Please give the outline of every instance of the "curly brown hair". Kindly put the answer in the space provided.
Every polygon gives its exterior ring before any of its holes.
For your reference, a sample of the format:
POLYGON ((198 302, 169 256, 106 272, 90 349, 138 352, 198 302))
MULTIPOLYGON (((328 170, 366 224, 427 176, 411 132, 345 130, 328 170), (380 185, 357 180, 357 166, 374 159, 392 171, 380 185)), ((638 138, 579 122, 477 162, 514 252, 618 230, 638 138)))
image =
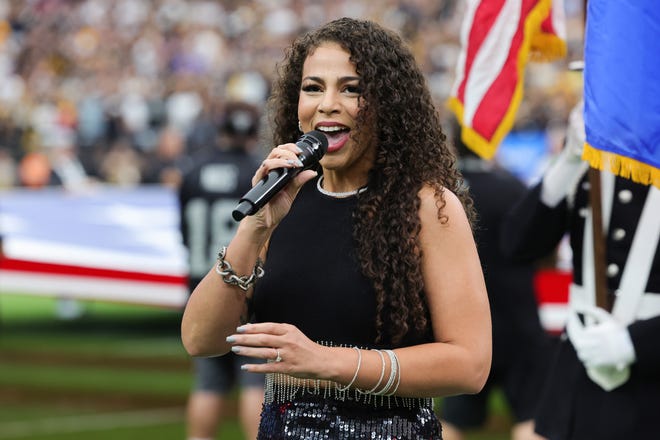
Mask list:
POLYGON ((448 220, 442 211, 445 204, 443 190, 448 189, 457 194, 472 220, 472 205, 456 166, 456 158, 448 146, 424 76, 409 49, 399 35, 371 21, 341 18, 301 36, 287 49, 284 61, 278 65, 279 75, 270 98, 274 145, 286 143, 300 135, 296 116, 304 61, 321 43, 336 42, 348 52, 360 78, 362 92, 357 127, 370 127, 367 131, 373 138, 359 140, 376 143, 376 158, 368 177, 368 190, 360 194, 354 217, 354 236, 362 272, 373 281, 377 299, 377 339, 398 344, 410 335, 425 336, 430 334, 431 326, 421 269, 420 226, 418 193, 424 184, 435 188, 439 219, 444 222, 448 220))

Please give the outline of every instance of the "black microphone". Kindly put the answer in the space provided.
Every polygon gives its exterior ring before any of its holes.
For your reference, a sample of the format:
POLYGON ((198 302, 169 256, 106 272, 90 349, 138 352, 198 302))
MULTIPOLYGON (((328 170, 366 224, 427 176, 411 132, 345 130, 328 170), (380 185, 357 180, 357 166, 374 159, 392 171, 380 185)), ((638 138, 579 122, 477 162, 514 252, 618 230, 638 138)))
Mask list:
POLYGON ((302 171, 316 165, 322 157, 327 152, 328 144, 328 140, 324 133, 314 130, 302 135, 295 144, 303 151, 298 155, 298 159, 302 162, 303 166, 295 168, 279 168, 271 170, 268 175, 254 185, 240 200, 237 206, 232 212, 232 216, 235 221, 240 221, 247 215, 252 215, 260 209, 293 178, 302 171))

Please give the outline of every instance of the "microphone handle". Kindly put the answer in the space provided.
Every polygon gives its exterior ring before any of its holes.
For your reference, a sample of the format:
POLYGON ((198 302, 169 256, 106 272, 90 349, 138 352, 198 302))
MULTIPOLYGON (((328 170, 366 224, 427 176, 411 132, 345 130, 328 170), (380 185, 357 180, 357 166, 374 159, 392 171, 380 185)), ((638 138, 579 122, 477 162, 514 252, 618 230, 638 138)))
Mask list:
POLYGON ((266 177, 260 181, 244 195, 235 209, 233 210, 232 215, 235 221, 241 221, 245 216, 254 214, 260 209, 295 176, 303 169, 299 168, 279 168, 270 171, 266 177))

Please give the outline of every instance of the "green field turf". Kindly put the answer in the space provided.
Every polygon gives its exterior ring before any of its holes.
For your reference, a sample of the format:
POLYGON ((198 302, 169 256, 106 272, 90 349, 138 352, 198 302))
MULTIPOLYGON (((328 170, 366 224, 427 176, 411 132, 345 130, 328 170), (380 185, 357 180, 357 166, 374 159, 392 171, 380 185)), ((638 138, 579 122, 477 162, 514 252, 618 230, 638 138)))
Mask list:
MULTIPOLYGON (((150 307, 93 302, 82 302, 84 313, 75 319, 61 319, 57 317, 57 301, 51 298, 0 294, 0 439, 49 440, 115 439, 130 440, 185 440, 184 407, 192 380, 190 359, 181 345, 179 331, 181 312, 150 307)), ((486 428, 466 436, 466 440, 506 440, 509 423, 508 414, 500 395, 496 395, 491 404, 496 414, 486 428)), ((230 416, 217 438, 224 440, 243 440, 235 416, 230 416)))

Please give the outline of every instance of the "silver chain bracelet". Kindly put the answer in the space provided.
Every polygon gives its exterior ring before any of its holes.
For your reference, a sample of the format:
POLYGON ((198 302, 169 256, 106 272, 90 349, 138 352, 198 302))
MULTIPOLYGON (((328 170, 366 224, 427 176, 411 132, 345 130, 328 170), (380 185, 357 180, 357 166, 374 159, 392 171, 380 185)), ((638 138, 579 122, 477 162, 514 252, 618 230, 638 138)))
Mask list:
POLYGON ((259 258, 257 260, 252 273, 248 277, 247 275, 241 276, 237 275, 229 262, 224 259, 228 248, 224 245, 219 251, 215 268, 216 273, 221 276, 222 280, 227 284, 236 285, 244 291, 247 291, 256 281, 258 279, 264 276, 263 262, 259 258))

